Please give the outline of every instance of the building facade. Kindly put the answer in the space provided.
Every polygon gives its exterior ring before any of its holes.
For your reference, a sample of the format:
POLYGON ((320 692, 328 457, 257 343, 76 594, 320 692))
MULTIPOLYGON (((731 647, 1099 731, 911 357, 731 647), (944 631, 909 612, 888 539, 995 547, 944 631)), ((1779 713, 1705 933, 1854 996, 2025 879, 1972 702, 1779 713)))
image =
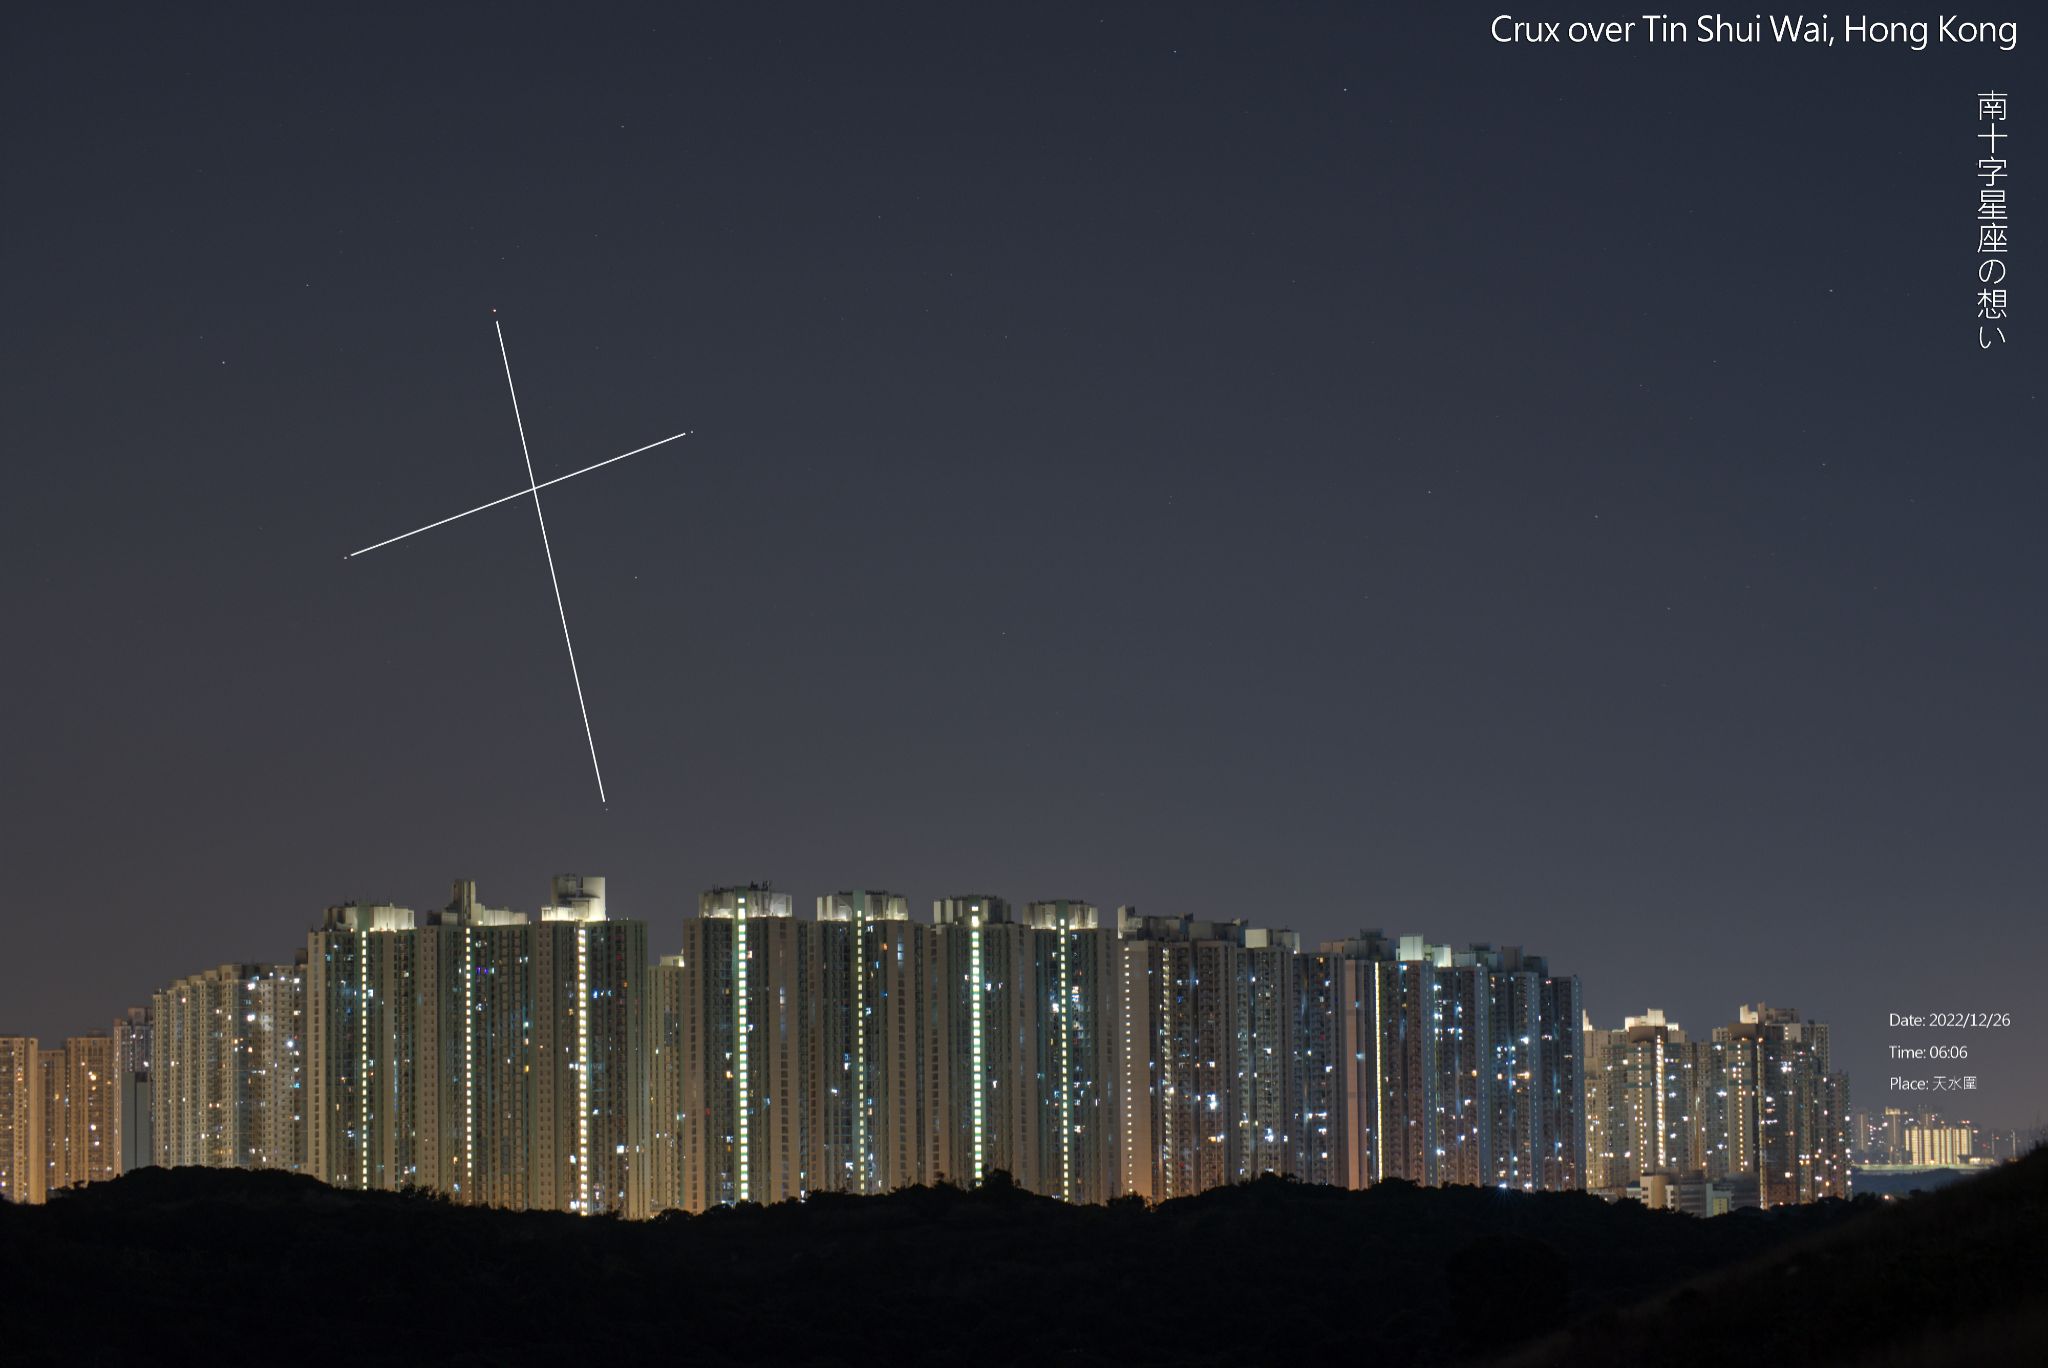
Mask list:
POLYGON ((656 1208, 701 1211, 713 1206, 800 1198, 812 1190, 810 1160, 823 1150, 804 1107, 804 1075, 817 1069, 815 1056, 820 1046, 810 985, 817 941, 795 917, 790 896, 760 884, 712 889, 701 895, 698 916, 684 923, 681 954, 665 958, 656 971, 662 1026, 656 1046, 665 1075, 655 1090, 673 1100, 673 1123, 663 1107, 669 1150, 652 1165, 675 1185, 654 1195, 656 1208))
POLYGON ((1065 1201, 1096 1203, 1115 1195, 1117 1170, 1115 1102, 1117 1021, 1116 932, 1101 925, 1097 908, 1081 901, 1060 899, 1028 903, 1022 917, 1030 968, 1030 995, 1025 1026, 1033 1043, 1031 1115, 1027 1121, 1032 1150, 1028 1188, 1065 1201))
POLYGON ((640 1218, 650 1215, 647 1051, 647 939, 644 921, 608 917, 602 877, 569 875, 553 880, 553 901, 532 929, 537 997, 534 1179, 533 1205, 545 1209, 640 1218))
POLYGON ((42 1185, 45 1197, 71 1185, 68 1110, 69 1073, 65 1052, 61 1047, 40 1050, 37 1071, 42 1093, 39 1109, 42 1133, 41 1146, 44 1160, 42 1185))
MULTIPOLYGON (((1072 1202, 1169 1199, 1273 1175, 1354 1189, 1382 1182, 1599 1192, 1703 1210, 1815 1200, 1848 1191, 1847 1082, 1832 1069, 1827 1025, 1758 1005, 1699 1041, 1654 1010, 1602 1031, 1585 1018, 1578 981, 1515 946, 1452 947, 1368 930, 1305 953, 1291 931, 1119 909, 1113 925, 1080 899, 940 898, 929 923, 913 921, 902 895, 855 888, 817 898, 815 917, 799 917, 788 895, 762 884, 705 891, 676 952, 649 966, 645 923, 610 915, 602 877, 563 875, 536 915, 486 907, 466 880, 437 912, 353 902, 328 909, 296 964, 229 964, 176 981, 100 1035, 44 1050, 30 1037, 0 1037, 0 1194, 23 1201, 149 1163, 299 1169, 342 1188, 438 1191, 467 1204, 631 1216, 941 1183, 981 1184, 1000 1171, 1025 1189, 1072 1202)), ((1862 1147, 1949 1161, 1968 1141, 1890 1116, 1863 1124, 1862 1147)))
POLYGON ((45 1199, 45 1163, 41 1050, 36 1036, 0 1036, 0 1199, 27 1204, 39 1204, 45 1199))
MULTIPOLYGON (((1244 923, 1144 916, 1127 907, 1119 910, 1117 1066, 1124 1093, 1118 1104, 1120 1191, 1159 1201, 1272 1174, 1294 1173, 1302 1157, 1300 1105, 1313 1079, 1323 1114, 1332 1111, 1335 1024, 1329 1017, 1303 1019, 1298 946, 1291 932, 1253 928, 1244 923)), ((1340 1146, 1330 1114, 1316 1121, 1318 1164, 1334 1166, 1340 1146)), ((1324 963, 1324 996, 1334 990, 1334 966, 1324 963)))
POLYGON ((471 881, 457 881, 449 906, 424 918, 393 904, 346 904, 331 909, 308 941, 308 1169, 336 1186, 375 1190, 428 1189, 474 1204, 583 1213, 649 1214, 646 924, 609 917, 601 877, 558 875, 538 919, 481 904, 471 881))
POLYGON ((1611 1197, 1631 1196, 1664 1205, 1667 1190, 1674 1205, 1704 1182, 1721 1195, 1705 1203, 1773 1206, 1849 1195, 1849 1138, 1846 1080, 1831 1068, 1828 1027, 1784 1009, 1744 1006, 1735 1022, 1715 1028, 1709 1041, 1694 1040, 1659 1010, 1627 1018, 1619 1030, 1586 1029, 1587 1168, 1591 1189, 1611 1197))
POLYGON ((154 1163, 165 1166, 301 1169, 306 1162, 305 1053, 306 973, 302 963, 285 965, 229 964, 178 980, 153 996, 150 1106, 154 1163))
POLYGON ((117 1107, 121 1173, 130 1172, 154 1163, 153 1117, 151 1095, 152 1024, 149 1007, 130 1008, 113 1026, 114 1064, 118 1092, 117 1107))
POLYGON ((1331 1180, 1352 1187, 1395 1179, 1424 1185, 1478 1185, 1529 1191, 1567 1191, 1584 1187, 1583 1039, 1577 978, 1553 973, 1545 960, 1515 947, 1475 945, 1461 951, 1413 936, 1391 939, 1376 930, 1322 946, 1333 967, 1329 997, 1337 1013, 1332 1138, 1342 1161, 1331 1168, 1331 1180))
POLYGON ((1039 1052, 1033 1025, 1038 980, 1033 941, 1006 901, 990 895, 970 894, 937 900, 930 936, 927 1077, 937 1158, 928 1180, 974 1186, 999 1170, 1029 1189, 1043 1191, 1039 1173, 1037 1065, 1039 1052))
POLYGON ((928 1114, 925 1071, 930 928, 910 920, 907 899, 893 893, 853 890, 818 898, 815 953, 808 957, 808 991, 816 1007, 817 1048, 810 1052, 805 1087, 812 1152, 806 1166, 813 1189, 859 1193, 886 1192, 923 1182, 935 1159, 935 1129, 928 1114))
POLYGON ((1754 1180, 1760 1205, 1767 1207, 1849 1195, 1847 1118, 1849 1105, 1847 1079, 1832 1070, 1829 1027, 1824 1023, 1800 1019, 1795 1009, 1741 1006, 1736 1022, 1714 1029, 1715 1106, 1709 1120, 1720 1151, 1708 1173, 1754 1180))
POLYGON ((121 1095, 113 1037, 96 1034, 68 1038, 62 1052, 67 1075, 65 1091, 65 1135, 67 1178, 70 1186, 108 1181, 123 1173, 120 1102, 121 1095))

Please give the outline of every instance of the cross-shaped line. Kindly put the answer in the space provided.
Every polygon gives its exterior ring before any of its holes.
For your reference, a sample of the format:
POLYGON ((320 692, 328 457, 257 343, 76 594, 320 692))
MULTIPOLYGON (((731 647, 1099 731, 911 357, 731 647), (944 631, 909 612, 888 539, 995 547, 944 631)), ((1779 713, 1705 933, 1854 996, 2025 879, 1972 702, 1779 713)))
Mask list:
POLYGON ((546 481, 536 481, 500 323, 494 322, 529 482, 526 488, 344 555, 345 561, 526 495, 532 495, 571 670, 601 803, 605 802, 605 792, 558 579, 538 490, 691 435, 687 430, 546 481))

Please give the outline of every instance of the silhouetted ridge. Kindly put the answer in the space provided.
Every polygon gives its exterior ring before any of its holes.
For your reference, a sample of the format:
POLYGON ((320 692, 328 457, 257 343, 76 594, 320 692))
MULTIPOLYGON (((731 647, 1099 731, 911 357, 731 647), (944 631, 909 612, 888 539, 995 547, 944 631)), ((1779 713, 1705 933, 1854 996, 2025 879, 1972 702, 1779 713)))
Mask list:
POLYGON ((2032 1285, 2048 1160, 2041 1156, 1896 1207, 1868 1200, 1742 1212, 1710 1221, 1585 1196, 1386 1184, 1361 1193, 1270 1178, 1157 1205, 1068 1206, 993 1179, 977 1192, 946 1185, 635 1222, 465 1208, 425 1194, 345 1193, 288 1173, 148 1169, 32 1207, 0 1207, 0 1307, 24 1362, 68 1362, 76 1324, 91 1324, 102 1361, 120 1362, 212 1336, 286 1362, 516 1364, 574 1361, 730 1363, 1249 1364, 1317 1357, 1381 1365, 1469 1363, 1508 1353, 1529 1364, 1812 1362, 1822 1340, 1854 1349, 1937 1330, 1975 1334, 2001 1314, 2039 1314, 2042 1294, 2032 1285), (1915 1279, 1942 1292, 1938 1304, 1900 1291, 1915 1279))
POLYGON ((1598 1318, 1505 1359, 1520 1368, 1630 1368, 1653 1360, 1664 1368, 1713 1368, 1733 1362, 1867 1365, 1871 1368, 1937 1368, 2041 1362, 2048 1347, 2048 1298, 2041 1275, 2048 1238, 2048 1150, 2038 1150, 2022 1160, 1873 1212, 1870 1218, 1779 1243, 1754 1257, 1687 1282, 1643 1304, 1598 1318))

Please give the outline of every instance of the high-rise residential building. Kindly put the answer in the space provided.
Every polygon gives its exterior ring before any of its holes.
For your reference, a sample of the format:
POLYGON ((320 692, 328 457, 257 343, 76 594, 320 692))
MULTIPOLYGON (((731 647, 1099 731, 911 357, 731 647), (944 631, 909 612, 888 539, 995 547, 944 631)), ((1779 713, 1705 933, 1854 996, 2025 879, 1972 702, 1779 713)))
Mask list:
POLYGON ((1341 1158, 1332 1180, 1355 1186, 1394 1178, 1426 1185, 1466 1184, 1529 1190, 1571 1190, 1584 1185, 1583 1043, 1577 978, 1552 973, 1545 960, 1514 947, 1476 945, 1460 951, 1413 936, 1390 939, 1376 930, 1322 946, 1332 964, 1330 996, 1337 1010, 1333 1133, 1341 1158))
POLYGON ((1545 959, 1513 946, 1474 945, 1465 950, 1431 947, 1437 966, 1438 1051, 1440 1127, 1437 1181, 1526 1190, 1569 1190, 1580 1185, 1579 1158, 1583 1151, 1581 1055, 1583 1050, 1576 978, 1551 974, 1545 959))
POLYGON ((1231 1146, 1235 1130, 1225 1111, 1236 1072, 1231 1055, 1231 958, 1242 924, 1147 916, 1127 907, 1119 911, 1120 1009, 1119 1042, 1124 1051, 1124 1105, 1120 1107, 1121 1190, 1155 1201, 1197 1193, 1232 1181, 1231 1146))
POLYGON ((1902 1164, 1910 1162, 1906 1134, 1907 1128, 1915 1124, 1916 1116, 1900 1107, 1887 1106, 1873 1125, 1874 1144, 1878 1154, 1877 1162, 1888 1164, 1902 1164))
POLYGON ((1905 1128, 1905 1140, 1908 1163, 1915 1166, 1934 1167, 1956 1167, 1968 1162, 1974 1151, 1974 1129, 1966 1122, 1950 1125, 1942 1123, 1939 1117, 1929 1116, 1905 1128))
POLYGON ((68 1091, 70 1078, 65 1049, 59 1047, 41 1049, 38 1068, 42 1091, 40 1108, 44 1162, 43 1188, 46 1195, 70 1186, 72 1181, 68 1120, 68 1091))
POLYGON ((1876 1129, 1868 1111, 1859 1107, 1851 1115, 1849 1127, 1849 1149, 1852 1163, 1866 1163, 1877 1162, 1872 1157, 1872 1142, 1876 1129))
POLYGON ((1322 950, 1340 961, 1339 1087, 1347 1185, 1364 1186, 1393 1178, 1430 1186, 1439 1181, 1442 1071, 1438 1061, 1438 976, 1430 948, 1418 936, 1392 941, 1376 930, 1324 944, 1322 950))
POLYGON ((1476 946, 1453 955, 1454 964, 1469 962, 1485 972, 1490 998, 1481 1067, 1485 1085, 1482 1101, 1486 1185, 1521 1190, 1575 1190, 1583 1186, 1584 1114, 1582 1013, 1576 976, 1553 974, 1545 957, 1525 953, 1520 946, 1476 946))
POLYGON ((419 1067, 430 1052, 431 1022, 424 1042, 418 968, 422 947, 413 910, 392 905, 347 903, 328 908, 321 926, 309 935, 306 986, 307 1171, 336 1187, 393 1191, 427 1185, 436 1165, 433 1157, 419 1152, 419 1067))
POLYGON ((111 1179, 119 1174, 118 1092, 113 1067, 113 1042, 109 1036, 73 1036, 60 1047, 42 1048, 34 1037, 0 1037, 0 1198, 38 1203, 60 1189, 111 1179))
POLYGON ((651 1167, 675 1187, 654 1194, 654 1205, 696 1211, 739 1202, 774 1202, 803 1196, 812 1188, 807 1163, 814 1150, 803 1086, 818 1044, 807 987, 816 940, 794 916, 790 895, 757 884, 708 890, 700 898, 699 916, 684 923, 681 954, 664 958, 656 973, 657 1052, 664 1074, 654 1089, 662 1101, 655 1129, 668 1137, 651 1167))
POLYGON ((1287 1100, 1294 1130, 1285 1172, 1301 1181, 1330 1186, 1351 1186, 1343 1126, 1344 1111, 1341 1033, 1343 970, 1342 957, 1325 951, 1293 955, 1293 993, 1294 1015, 1287 1100))
POLYGON ((1584 1106, 1587 1059, 1581 985, 1576 975, 1553 973, 1546 962, 1539 962, 1538 1011, 1540 1046, 1536 1059, 1535 1103, 1538 1117, 1538 1186, 1545 1191, 1578 1191, 1588 1186, 1585 1168, 1587 1148, 1587 1114, 1584 1106))
POLYGON ((1077 900, 1045 900, 1028 904, 1019 915, 1000 897, 972 894, 937 900, 928 942, 925 1078, 928 1177, 971 1185, 1000 1170, 1028 1190, 1076 1202, 1104 1201, 1117 1190, 1118 963, 1115 931, 1102 925, 1096 907, 1077 900))
POLYGON ((553 902, 531 928, 536 989, 534 1204, 547 1209, 638 1217, 650 1215, 647 1050, 647 923, 608 916, 603 877, 565 874, 553 880, 553 902))
POLYGON ((45 1198, 45 1164, 41 1051, 36 1036, 0 1036, 0 1199, 27 1204, 41 1203, 45 1198))
POLYGON ((650 971, 647 1040, 650 1101, 649 1114, 649 1205, 652 1213, 693 1209, 684 1201, 686 1130, 695 1117, 686 1116, 684 1104, 685 1072, 692 1065, 685 1053, 685 979, 688 968, 681 954, 662 955, 650 971))
POLYGON ((1683 1195, 1704 1181, 1733 1205, 1779 1205, 1848 1195, 1850 1134, 1846 1080, 1831 1070, 1827 1025, 1800 1019, 1795 1011, 1743 1006, 1735 1023, 1715 1028, 1711 1041, 1692 1040, 1659 1010, 1628 1018, 1619 1030, 1585 1029, 1588 1186, 1609 1196, 1633 1195, 1661 1204, 1666 1190, 1683 1195))
POLYGON ((1701 1042, 1654 1010, 1603 1032, 1584 1017, 1577 980, 1513 946, 1453 947, 1368 931, 1303 954, 1291 932, 1120 909, 1113 928, 1077 899, 1011 905, 984 894, 938 900, 932 924, 913 922, 900 894, 856 889, 819 897, 814 921, 765 884, 707 891, 677 953, 648 968, 644 924, 610 916, 601 877, 558 876, 537 916, 486 907, 466 879, 438 912, 354 902, 329 909, 298 965, 231 964, 177 981, 103 1035, 44 1050, 18 1036, 0 1041, 1 1193, 17 1200, 152 1162, 304 1168, 341 1187, 434 1189, 466 1203, 628 1215, 1010 1175, 1024 1188, 1081 1203, 1131 1193, 1156 1201, 1273 1173, 1353 1188, 1383 1181, 1603 1192, 1705 1211, 1844 1193, 1850 1152, 1950 1163, 1969 1153, 1968 1131, 1897 1111, 1844 1124, 1847 1082, 1831 1070, 1826 1025, 1758 1006, 1701 1042))
POLYGON ((1034 1190, 1072 1202, 1101 1202, 1116 1194, 1116 1127, 1115 1101, 1117 1022, 1116 932, 1101 925, 1097 908, 1081 901, 1061 899, 1027 903, 1021 919, 1031 956, 1032 984, 1029 1027, 1035 1047, 1034 1157, 1031 1166, 1034 1190))
POLYGON ((117 1124, 119 1140, 119 1171, 126 1173, 154 1163, 151 1086, 152 1028, 149 1007, 129 1008, 113 1026, 114 1064, 117 1088, 117 1124))
POLYGON ((1514 946, 1453 947, 1368 931, 1303 954, 1292 932, 1119 909, 1114 927, 1077 899, 1010 905, 986 894, 940 899, 927 925, 895 893, 853 889, 820 897, 812 920, 766 884, 706 891, 676 953, 648 968, 645 924, 611 916, 602 877, 563 875, 536 916, 486 907, 465 879, 438 912, 353 902, 329 909, 298 964, 228 964, 171 984, 104 1034, 41 1050, 33 1038, 0 1037, 0 1195, 20 1201, 152 1163, 304 1169, 344 1188, 429 1188, 469 1204, 629 1215, 1011 1175, 1022 1188, 1081 1203, 1130 1193, 1159 1201, 1272 1174, 1355 1188, 1383 1181, 1601 1192, 1704 1212, 1845 1194, 1850 1152, 1948 1164, 1970 1153, 1968 1129, 1897 1111, 1846 1123, 1847 1082, 1831 1068, 1828 1027, 1789 1011, 1750 1006, 1702 1042, 1654 1010, 1605 1032, 1584 1017, 1578 981, 1514 946))
POLYGON ((1577 981, 1514 947, 1453 948, 1369 933, 1304 956, 1289 932, 1120 911, 1114 938, 1087 903, 1044 901, 1017 911, 990 895, 940 899, 930 928, 913 927, 897 897, 858 890, 820 898, 818 922, 798 921, 784 896, 760 885, 707 892, 677 954, 655 970, 652 1176, 658 1204, 698 1209, 728 1201, 775 1201, 823 1190, 870 1191, 908 1181, 977 1181, 1001 1169, 1026 1188, 1082 1202, 1129 1191, 1155 1200, 1272 1173, 1359 1186, 1384 1179, 1564 1190, 1584 1184, 1586 1054, 1577 981))
POLYGON ((385 905, 338 905, 309 937, 308 1012, 311 1171, 337 1186, 391 1190, 420 1187, 478 1204, 587 1213, 647 1214, 646 946, 644 922, 610 918, 601 877, 558 876, 538 920, 482 905, 471 881, 458 881, 449 906, 422 919, 409 909, 385 905))
POLYGON ((1613 1053, 1619 1032, 1597 1028, 1588 1015, 1581 1024, 1587 1059, 1583 1107, 1586 1119, 1586 1147, 1585 1160, 1588 1190, 1611 1195, 1617 1177, 1625 1185, 1627 1169, 1617 1161, 1629 1147, 1627 1137, 1634 1129, 1622 1110, 1622 1071, 1614 1066, 1613 1053))
POLYGON ((812 1190, 880 1193, 923 1182, 935 1159, 935 1129, 928 1118, 924 1084, 929 962, 928 927, 910 920, 907 899, 888 892, 850 890, 817 899, 816 949, 808 959, 807 994, 813 1005, 816 1043, 805 1080, 807 1128, 813 1149, 805 1164, 812 1190))
POLYGON ((1938 1111, 1913 1112, 1889 1105, 1876 1114, 1863 1110, 1853 1111, 1848 1131, 1848 1146, 1852 1163, 1875 1166, 1946 1166, 1971 1160, 1994 1160, 2015 1158, 2021 1152, 2017 1138, 2011 1132, 1981 1131, 1966 1119, 1951 1123, 1938 1111))
POLYGON ((1159 1201, 1291 1169, 1297 1158, 1295 1100, 1303 1085, 1295 1034, 1300 1028, 1296 944, 1292 933, 1199 919, 1143 916, 1128 907, 1119 911, 1117 1047, 1124 1053, 1118 1070, 1124 1090, 1118 1109, 1121 1190, 1159 1201))
POLYGON ((159 1165, 299 1169, 305 1161, 306 1114, 303 1091, 306 999, 306 968, 295 965, 229 964, 178 980, 153 996, 151 1007, 151 1128, 155 1162, 159 1165))
POLYGON ((1766 1207, 1849 1195, 1847 1121, 1849 1098, 1846 1078, 1832 1070, 1829 1027, 1824 1023, 1800 1019, 1794 1010, 1759 1006, 1740 1008, 1737 1022, 1714 1029, 1712 1046, 1714 1081, 1708 1123, 1718 1149, 1708 1175, 1745 1178, 1756 1182, 1759 1204, 1766 1207))
POLYGON ((532 948, 527 915, 488 907, 477 899, 474 881, 458 880, 448 906, 422 915, 390 905, 345 904, 331 909, 309 939, 309 1036, 310 1146, 317 1170, 330 1181, 351 1187, 432 1189, 466 1203, 527 1207, 534 1088, 532 948))
POLYGON ((1232 972, 1232 1072, 1234 1140, 1231 1161, 1233 1181, 1248 1181, 1263 1175, 1290 1173, 1294 1152, 1297 1013, 1295 963, 1300 944, 1293 931, 1246 928, 1232 972))
POLYGON ((1715 1087, 1712 1052, 1704 1042, 1692 1041, 1678 1023, 1667 1020, 1664 1011, 1655 1009, 1626 1018, 1620 1030, 1585 1030, 1590 1067, 1587 1095, 1588 1162, 1594 1190, 1614 1196, 1646 1175, 1680 1176, 1709 1170, 1715 1143, 1710 1120, 1715 1108, 1708 1097, 1715 1087))
POLYGON ((1442 983, 1430 946, 1418 936, 1403 936, 1392 959, 1374 961, 1366 1003, 1371 1013, 1370 1024, 1359 1022, 1358 1036, 1370 1041, 1363 1061, 1375 1069, 1366 1086, 1374 1116, 1368 1126, 1377 1144, 1370 1170, 1374 1181, 1396 1178, 1423 1185, 1437 1185, 1442 1177, 1444 1106, 1441 1096, 1443 1082, 1438 991, 1442 983))
POLYGON ((109 1035, 95 1034, 68 1038, 63 1051, 67 1071, 65 1124, 68 1178, 72 1186, 105 1181, 121 1174, 120 1089, 113 1039, 109 1035))
POLYGON ((930 938, 927 1093, 938 1158, 927 1179, 974 1186, 995 1170, 1009 1173, 1021 1186, 1043 1192, 1038 1169, 1038 1046, 1034 1030, 1037 978, 1032 939, 1002 897, 971 894, 936 900, 930 938))
MULTIPOLYGON (((1116 937, 1091 904, 1075 899, 1044 899, 1017 911, 999 896, 971 893, 934 902, 934 923, 924 935, 924 1023, 915 1041, 915 1065, 924 1090, 920 1159, 924 1181, 976 1185, 994 1171, 1008 1172, 1020 1187, 1073 1202, 1101 1202, 1116 1192, 1116 1074, 1118 1070, 1116 937)), ((914 943, 919 932, 898 932, 914 943)))
POLYGON ((1493 998, 1487 965, 1443 946, 1443 958, 1436 964, 1436 1053, 1438 1114, 1434 1182, 1444 1185, 1483 1186, 1493 1180, 1491 1116, 1493 1084, 1492 1049, 1497 1027, 1492 1017, 1493 998))
POLYGON ((1379 971, 1372 966, 1385 960, 1391 948, 1379 932, 1365 932, 1345 940, 1325 942, 1314 956, 1303 955, 1301 963, 1314 965, 1315 991, 1304 994, 1303 1009, 1327 1015, 1327 1021, 1312 1024, 1309 1041, 1327 1035, 1328 1080, 1315 1111, 1325 1117, 1316 1127, 1316 1150, 1330 1156, 1319 1165, 1325 1182, 1357 1190, 1377 1181, 1382 1140, 1379 1130, 1380 1036, 1373 1017, 1379 994, 1379 971))
POLYGON ((423 1098, 417 1109, 423 1133, 418 1148, 427 1167, 427 1184, 463 1203, 520 1209, 536 1205, 530 1169, 535 1140, 534 1088, 536 996, 532 935, 527 914, 488 907, 479 900, 474 880, 456 880, 450 902, 416 930, 425 951, 420 957, 418 995, 427 1022, 423 1035, 433 1043, 414 1081, 423 1098))
POLYGON ((1116 1056, 1117 1060, 1117 1195, 1134 1195, 1149 1202, 1163 1199, 1167 1149, 1162 1130, 1167 1073, 1165 1054, 1158 1041, 1168 965, 1148 937, 1129 941, 1127 927, 1141 921, 1136 908, 1128 905, 1118 907, 1116 1056))
POLYGON ((1488 1085, 1482 1124, 1486 1137, 1484 1184, 1528 1192, 1543 1188, 1541 1124, 1545 1118, 1536 1093, 1545 1039, 1541 1018, 1545 965, 1540 957, 1522 955, 1520 948, 1475 946, 1465 954, 1487 975, 1488 1029, 1481 1065, 1488 1085))

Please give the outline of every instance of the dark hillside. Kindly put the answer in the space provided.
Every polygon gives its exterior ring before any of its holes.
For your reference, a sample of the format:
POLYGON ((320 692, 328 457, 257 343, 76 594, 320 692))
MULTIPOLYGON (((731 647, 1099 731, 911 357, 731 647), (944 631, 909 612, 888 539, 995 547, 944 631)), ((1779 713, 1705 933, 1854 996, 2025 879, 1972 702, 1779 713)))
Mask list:
MULTIPOLYGON (((0 1207, 0 1313, 8 1362, 127 1364, 185 1342, 218 1358, 310 1363, 560 1364, 564 1362, 1226 1364, 1311 1360, 1399 1365, 1463 1362, 1533 1345, 1571 1325, 1596 1327, 1528 1362, 1732 1362, 1726 1349, 1683 1360, 1640 1349, 1667 1319, 1734 1295, 1772 1261, 1797 1258, 1798 1306, 1826 1319, 1872 1316, 1872 1267, 1905 1278, 1925 1261, 1947 1262, 1956 1288, 1978 1267, 1992 1296, 1945 1301, 1941 1317, 1981 1319, 2022 1296, 2007 1202, 2029 1202, 2037 1233, 2042 1160, 1890 1210, 1866 1201, 1701 1220, 1583 1197, 1386 1185, 1360 1194, 1272 1180, 1161 1205, 1073 1208, 996 1185, 974 1193, 934 1188, 632 1223, 457 1208, 426 1197, 342 1193, 288 1174, 151 1169, 32 1208, 0 1207), (1690 1279, 1709 1288, 1634 1319, 1616 1315, 1690 1279)), ((1934 1308, 1888 1304, 1894 1324, 1933 1324, 1934 1308)), ((1790 1342, 1771 1314, 1757 1313, 1758 1332, 1790 1342)))
POLYGON ((1654 1361, 1663 1368, 1713 1368, 1735 1362, 1852 1365, 1856 1368, 1925 1368, 2048 1363, 2048 1149, 2024 1160, 1884 1208, 1869 1219, 1794 1241, 1621 1312, 1604 1313, 1507 1360, 1519 1368, 1626 1368, 1654 1361))

